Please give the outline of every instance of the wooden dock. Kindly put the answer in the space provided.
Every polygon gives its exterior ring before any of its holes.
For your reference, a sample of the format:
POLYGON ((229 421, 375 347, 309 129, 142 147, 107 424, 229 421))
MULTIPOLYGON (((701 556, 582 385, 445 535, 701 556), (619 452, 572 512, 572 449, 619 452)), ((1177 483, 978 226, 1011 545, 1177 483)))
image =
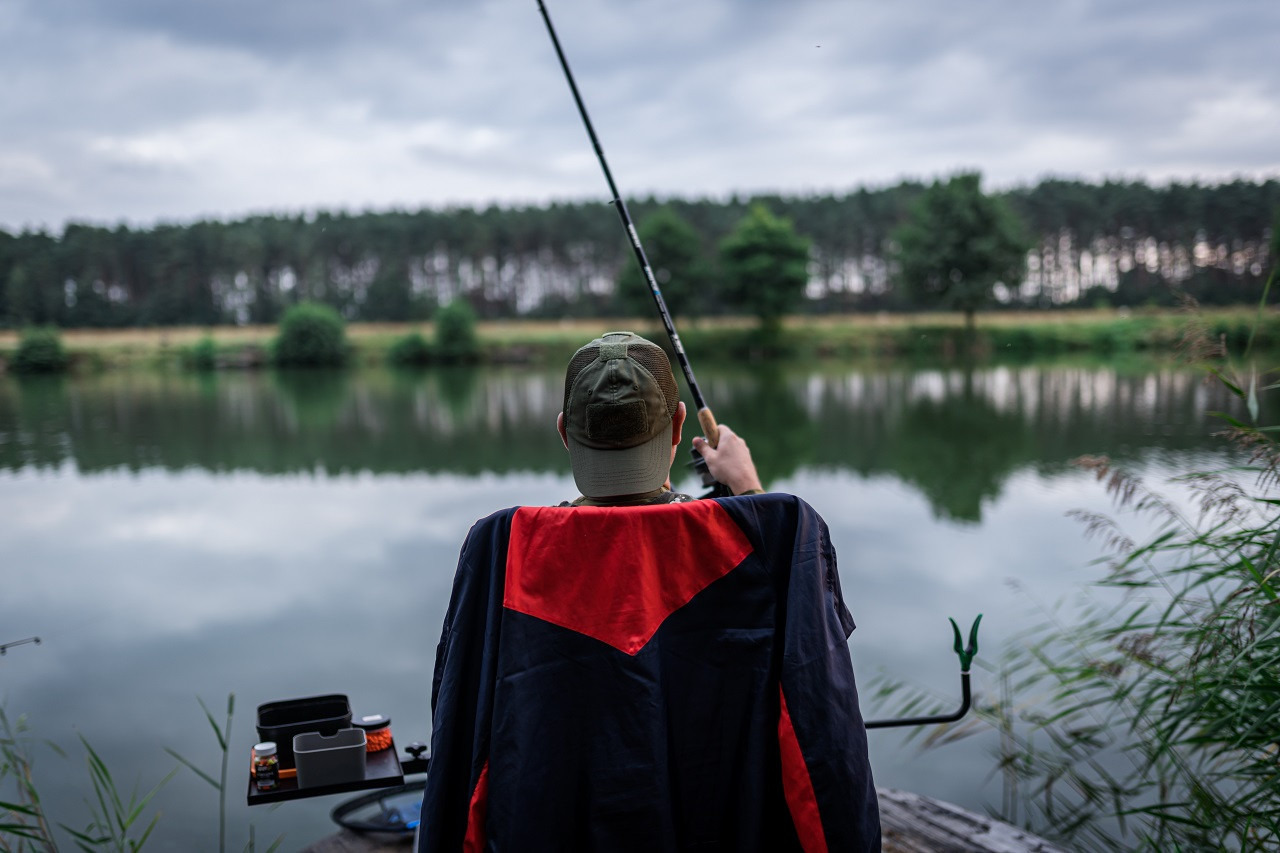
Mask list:
POLYGON ((1064 849, 1006 823, 964 809, 955 805, 916 794, 892 789, 877 789, 881 818, 884 853, 1065 853, 1064 849))
MULTIPOLYGON (((890 789, 878 789, 884 853, 1065 853, 1064 849, 1006 823, 968 811, 955 805, 916 794, 890 789)), ((411 848, 411 837, 380 835, 359 835, 345 830, 305 848, 304 853, 404 853, 411 848)))

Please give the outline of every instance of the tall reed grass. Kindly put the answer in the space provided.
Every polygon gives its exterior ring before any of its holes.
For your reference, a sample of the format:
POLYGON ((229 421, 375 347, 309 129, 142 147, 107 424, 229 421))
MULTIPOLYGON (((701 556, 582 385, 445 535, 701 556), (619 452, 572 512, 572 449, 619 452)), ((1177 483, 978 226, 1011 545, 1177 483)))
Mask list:
MULTIPOLYGON (((136 786, 125 794, 114 778, 108 766, 85 738, 80 736, 93 796, 85 799, 90 818, 81 830, 64 822, 51 823, 36 779, 34 747, 42 747, 64 759, 68 756, 55 742, 35 740, 24 717, 12 722, 0 706, 0 851, 16 853, 55 853, 60 849, 54 825, 69 837, 79 850, 138 853, 152 836, 160 817, 152 801, 181 768, 176 766, 145 794, 139 794, 136 786)), ((215 778, 177 751, 166 747, 166 752, 218 791, 218 851, 225 853, 227 846, 227 803, 229 759, 233 748, 230 735, 234 712, 234 694, 228 694, 225 720, 221 726, 202 699, 197 698, 220 747, 220 774, 215 778)), ((250 823, 245 853, 254 853, 257 847, 255 826, 250 823)), ((269 844, 264 853, 276 853, 285 841, 281 835, 269 844)))
MULTIPOLYGON (((1245 360, 1227 359, 1223 336, 1207 325, 1193 322, 1187 338, 1191 354, 1215 359, 1208 370, 1240 400, 1239 414, 1220 413, 1231 462, 1221 470, 1193 471, 1155 488, 1097 456, 1078 460, 1104 484, 1121 518, 1087 511, 1075 514, 1108 553, 1088 606, 1064 616, 1055 611, 1010 650, 995 669, 996 693, 978 699, 976 715, 962 724, 929 733, 926 746, 979 735, 994 736, 995 768, 1004 783, 998 817, 1079 849, 1280 850, 1280 442, 1280 425, 1259 422, 1265 398, 1280 390, 1275 374, 1248 361, 1251 339, 1245 338, 1245 360), (1126 532, 1126 520, 1136 516, 1151 533, 1137 540, 1126 532)), ((885 692, 913 692, 892 684, 885 692)))
MULTIPOLYGON (((105 763, 85 738, 80 736, 93 796, 85 799, 90 818, 81 829, 60 821, 56 825, 68 835, 79 849, 86 851, 106 850, 121 853, 136 853, 146 844, 157 824, 160 815, 151 808, 153 799, 177 772, 176 767, 144 794, 140 794, 136 786, 126 794, 119 786, 105 763)), ((24 718, 12 722, 0 707, 0 791, 8 782, 13 800, 0 800, 0 850, 51 853, 60 849, 36 783, 32 748, 35 744, 24 718)), ((53 743, 45 740, 44 745, 57 755, 66 759, 66 753, 53 743)))

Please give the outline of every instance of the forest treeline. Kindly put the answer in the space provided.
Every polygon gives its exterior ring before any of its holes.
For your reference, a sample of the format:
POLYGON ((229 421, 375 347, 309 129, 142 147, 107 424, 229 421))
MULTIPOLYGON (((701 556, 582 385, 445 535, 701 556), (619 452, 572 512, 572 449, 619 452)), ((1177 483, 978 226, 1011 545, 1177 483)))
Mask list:
MULTIPOLYGON (((231 222, 205 221, 140 228, 69 223, 59 235, 37 230, 13 234, 0 230, 0 328, 39 325, 98 327, 275 322, 286 307, 304 300, 328 303, 352 321, 428 320, 439 306, 462 297, 484 318, 630 315, 615 285, 623 269, 634 261, 614 210, 604 201, 584 201, 531 206, 254 216, 231 222)), ((1000 193, 1033 240, 1023 283, 1000 294, 1002 304, 1022 308, 1175 303, 1179 289, 1206 304, 1255 303, 1272 262, 1270 245, 1280 205, 1280 180, 1153 186, 1140 182, 1090 183, 1055 179, 1000 193)), ((811 243, 808 285, 799 312, 929 309, 895 281, 893 235, 926 185, 907 181, 888 188, 860 188, 846 194, 734 197, 727 200, 640 198, 628 204, 643 232, 645 219, 664 206, 691 226, 706 264, 697 293, 685 309, 687 314, 738 313, 716 265, 717 248, 756 202, 789 221, 811 243)))

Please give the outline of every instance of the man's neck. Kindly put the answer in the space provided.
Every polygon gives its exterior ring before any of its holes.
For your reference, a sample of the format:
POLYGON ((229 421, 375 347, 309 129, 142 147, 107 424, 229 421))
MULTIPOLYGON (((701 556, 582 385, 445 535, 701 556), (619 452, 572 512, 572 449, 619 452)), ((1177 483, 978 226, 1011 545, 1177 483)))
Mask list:
POLYGON ((610 496, 600 497, 582 496, 571 503, 576 506, 624 506, 648 503, 670 491, 665 485, 649 492, 627 495, 610 496))

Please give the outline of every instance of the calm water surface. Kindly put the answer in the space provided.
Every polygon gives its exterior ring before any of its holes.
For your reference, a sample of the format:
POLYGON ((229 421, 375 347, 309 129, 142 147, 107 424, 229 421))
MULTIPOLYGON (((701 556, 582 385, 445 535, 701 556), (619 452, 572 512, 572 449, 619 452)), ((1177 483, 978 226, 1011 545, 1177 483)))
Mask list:
MULTIPOLYGON (((562 398, 559 372, 515 371, 190 375, 129 372, 40 382, 0 378, 0 643, 39 634, 44 644, 16 648, 0 659, 0 698, 11 717, 28 714, 34 734, 66 747, 67 758, 36 747, 36 774, 53 820, 81 827, 89 784, 77 735, 84 735, 106 759, 123 788, 151 786, 173 767, 172 747, 216 777, 220 752, 197 698, 221 716, 229 693, 235 693, 228 849, 243 849, 252 824, 260 848, 283 832, 287 851, 332 832, 327 814, 342 796, 250 809, 244 805, 245 767, 258 703, 331 691, 347 693, 357 714, 387 713, 399 743, 429 739, 429 672, 461 540, 474 520, 504 505, 555 503, 575 495, 566 457, 552 426, 562 398)), ((992 660, 1014 637, 1091 577, 1098 551, 1066 511, 1109 508, 1101 486, 1069 464, 1079 454, 1106 453, 1157 481, 1222 459, 1207 411, 1232 405, 1198 375, 1173 369, 1048 366, 934 370, 802 368, 702 375, 718 416, 748 438, 768 486, 803 496, 831 525, 847 599, 859 626, 850 643, 870 718, 894 713, 871 689, 879 676, 907 679, 950 705, 959 692, 947 616, 966 624, 984 612, 982 657, 992 660)), ((922 754, 896 731, 870 734, 878 784, 915 790, 979 810, 1000 799, 985 741, 976 739, 922 754)), ((184 768, 157 798, 163 815, 149 850, 217 849, 217 792, 184 768)), ((977 692, 993 688, 979 672, 977 692)))

